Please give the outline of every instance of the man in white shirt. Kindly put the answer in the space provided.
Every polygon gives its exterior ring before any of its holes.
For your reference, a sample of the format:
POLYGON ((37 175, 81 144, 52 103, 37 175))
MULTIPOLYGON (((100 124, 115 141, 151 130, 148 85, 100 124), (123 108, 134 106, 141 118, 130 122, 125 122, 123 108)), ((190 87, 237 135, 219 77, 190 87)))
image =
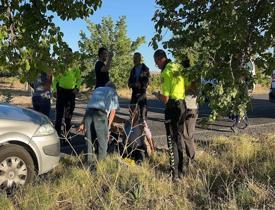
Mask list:
POLYGON ((119 107, 118 96, 116 92, 116 88, 114 84, 110 81, 105 84, 105 87, 99 87, 94 90, 87 105, 87 109, 82 122, 78 130, 76 131, 80 132, 86 130, 86 136, 90 142, 87 142, 88 146, 88 163, 92 163, 92 157, 93 145, 99 161, 105 158, 107 154, 107 150, 109 137, 109 129, 112 123, 115 116, 116 111, 119 107))

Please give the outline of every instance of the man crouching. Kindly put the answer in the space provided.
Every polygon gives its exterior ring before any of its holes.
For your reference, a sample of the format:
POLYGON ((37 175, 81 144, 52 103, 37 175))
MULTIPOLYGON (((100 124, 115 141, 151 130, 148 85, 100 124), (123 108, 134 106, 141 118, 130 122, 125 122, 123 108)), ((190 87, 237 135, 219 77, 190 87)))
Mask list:
POLYGON ((86 111, 83 120, 78 129, 77 132, 80 132, 86 130, 87 143, 88 147, 88 153, 87 158, 88 164, 92 164, 93 147, 95 148, 95 152, 99 161, 105 158, 107 154, 107 150, 109 137, 109 129, 113 121, 116 111, 119 107, 118 96, 116 92, 116 88, 114 84, 110 81, 105 84, 105 87, 99 87, 94 90, 88 102, 86 111))

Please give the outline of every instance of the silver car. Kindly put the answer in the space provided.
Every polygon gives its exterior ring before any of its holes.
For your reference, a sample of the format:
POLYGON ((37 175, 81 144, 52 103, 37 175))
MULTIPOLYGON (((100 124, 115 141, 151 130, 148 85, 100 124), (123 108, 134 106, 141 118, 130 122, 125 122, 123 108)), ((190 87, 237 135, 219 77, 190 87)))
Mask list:
POLYGON ((0 104, 0 189, 7 189, 19 185, 23 185, 32 181, 36 175, 39 175, 47 172, 58 165, 60 157, 60 147, 59 138, 50 120, 44 115, 32 110, 11 105, 5 104, 0 104))

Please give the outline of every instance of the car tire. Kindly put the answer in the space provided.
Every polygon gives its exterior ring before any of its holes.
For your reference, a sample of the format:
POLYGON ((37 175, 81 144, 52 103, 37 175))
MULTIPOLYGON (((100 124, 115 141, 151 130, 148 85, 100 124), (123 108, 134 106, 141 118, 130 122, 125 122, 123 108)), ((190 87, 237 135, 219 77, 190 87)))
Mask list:
POLYGON ((6 144, 8 145, 1 146, 0 149, 0 189, 7 189, 19 186, 20 185, 24 185, 31 182, 34 179, 35 175, 35 169, 34 162, 31 156, 27 150, 23 147, 18 145, 12 144, 6 144))

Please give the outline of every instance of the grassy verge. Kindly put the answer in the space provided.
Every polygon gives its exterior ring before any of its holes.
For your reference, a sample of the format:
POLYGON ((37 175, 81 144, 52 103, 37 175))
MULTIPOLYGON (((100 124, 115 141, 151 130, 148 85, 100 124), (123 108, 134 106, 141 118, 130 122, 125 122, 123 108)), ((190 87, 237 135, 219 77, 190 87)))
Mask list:
POLYGON ((165 152, 157 153, 152 159, 145 162, 142 166, 130 165, 119 157, 114 155, 99 163, 96 171, 90 172, 82 167, 78 158, 71 156, 62 158, 60 166, 45 176, 37 178, 34 184, 20 189, 12 196, 0 194, 0 206, 4 209, 129 209, 209 209, 239 209, 260 208, 275 209, 275 135, 263 136, 259 139, 244 135, 227 138, 223 137, 216 138, 210 144, 198 146, 199 151, 196 160, 190 167, 187 175, 176 184, 172 183, 169 177, 168 158, 165 152))

